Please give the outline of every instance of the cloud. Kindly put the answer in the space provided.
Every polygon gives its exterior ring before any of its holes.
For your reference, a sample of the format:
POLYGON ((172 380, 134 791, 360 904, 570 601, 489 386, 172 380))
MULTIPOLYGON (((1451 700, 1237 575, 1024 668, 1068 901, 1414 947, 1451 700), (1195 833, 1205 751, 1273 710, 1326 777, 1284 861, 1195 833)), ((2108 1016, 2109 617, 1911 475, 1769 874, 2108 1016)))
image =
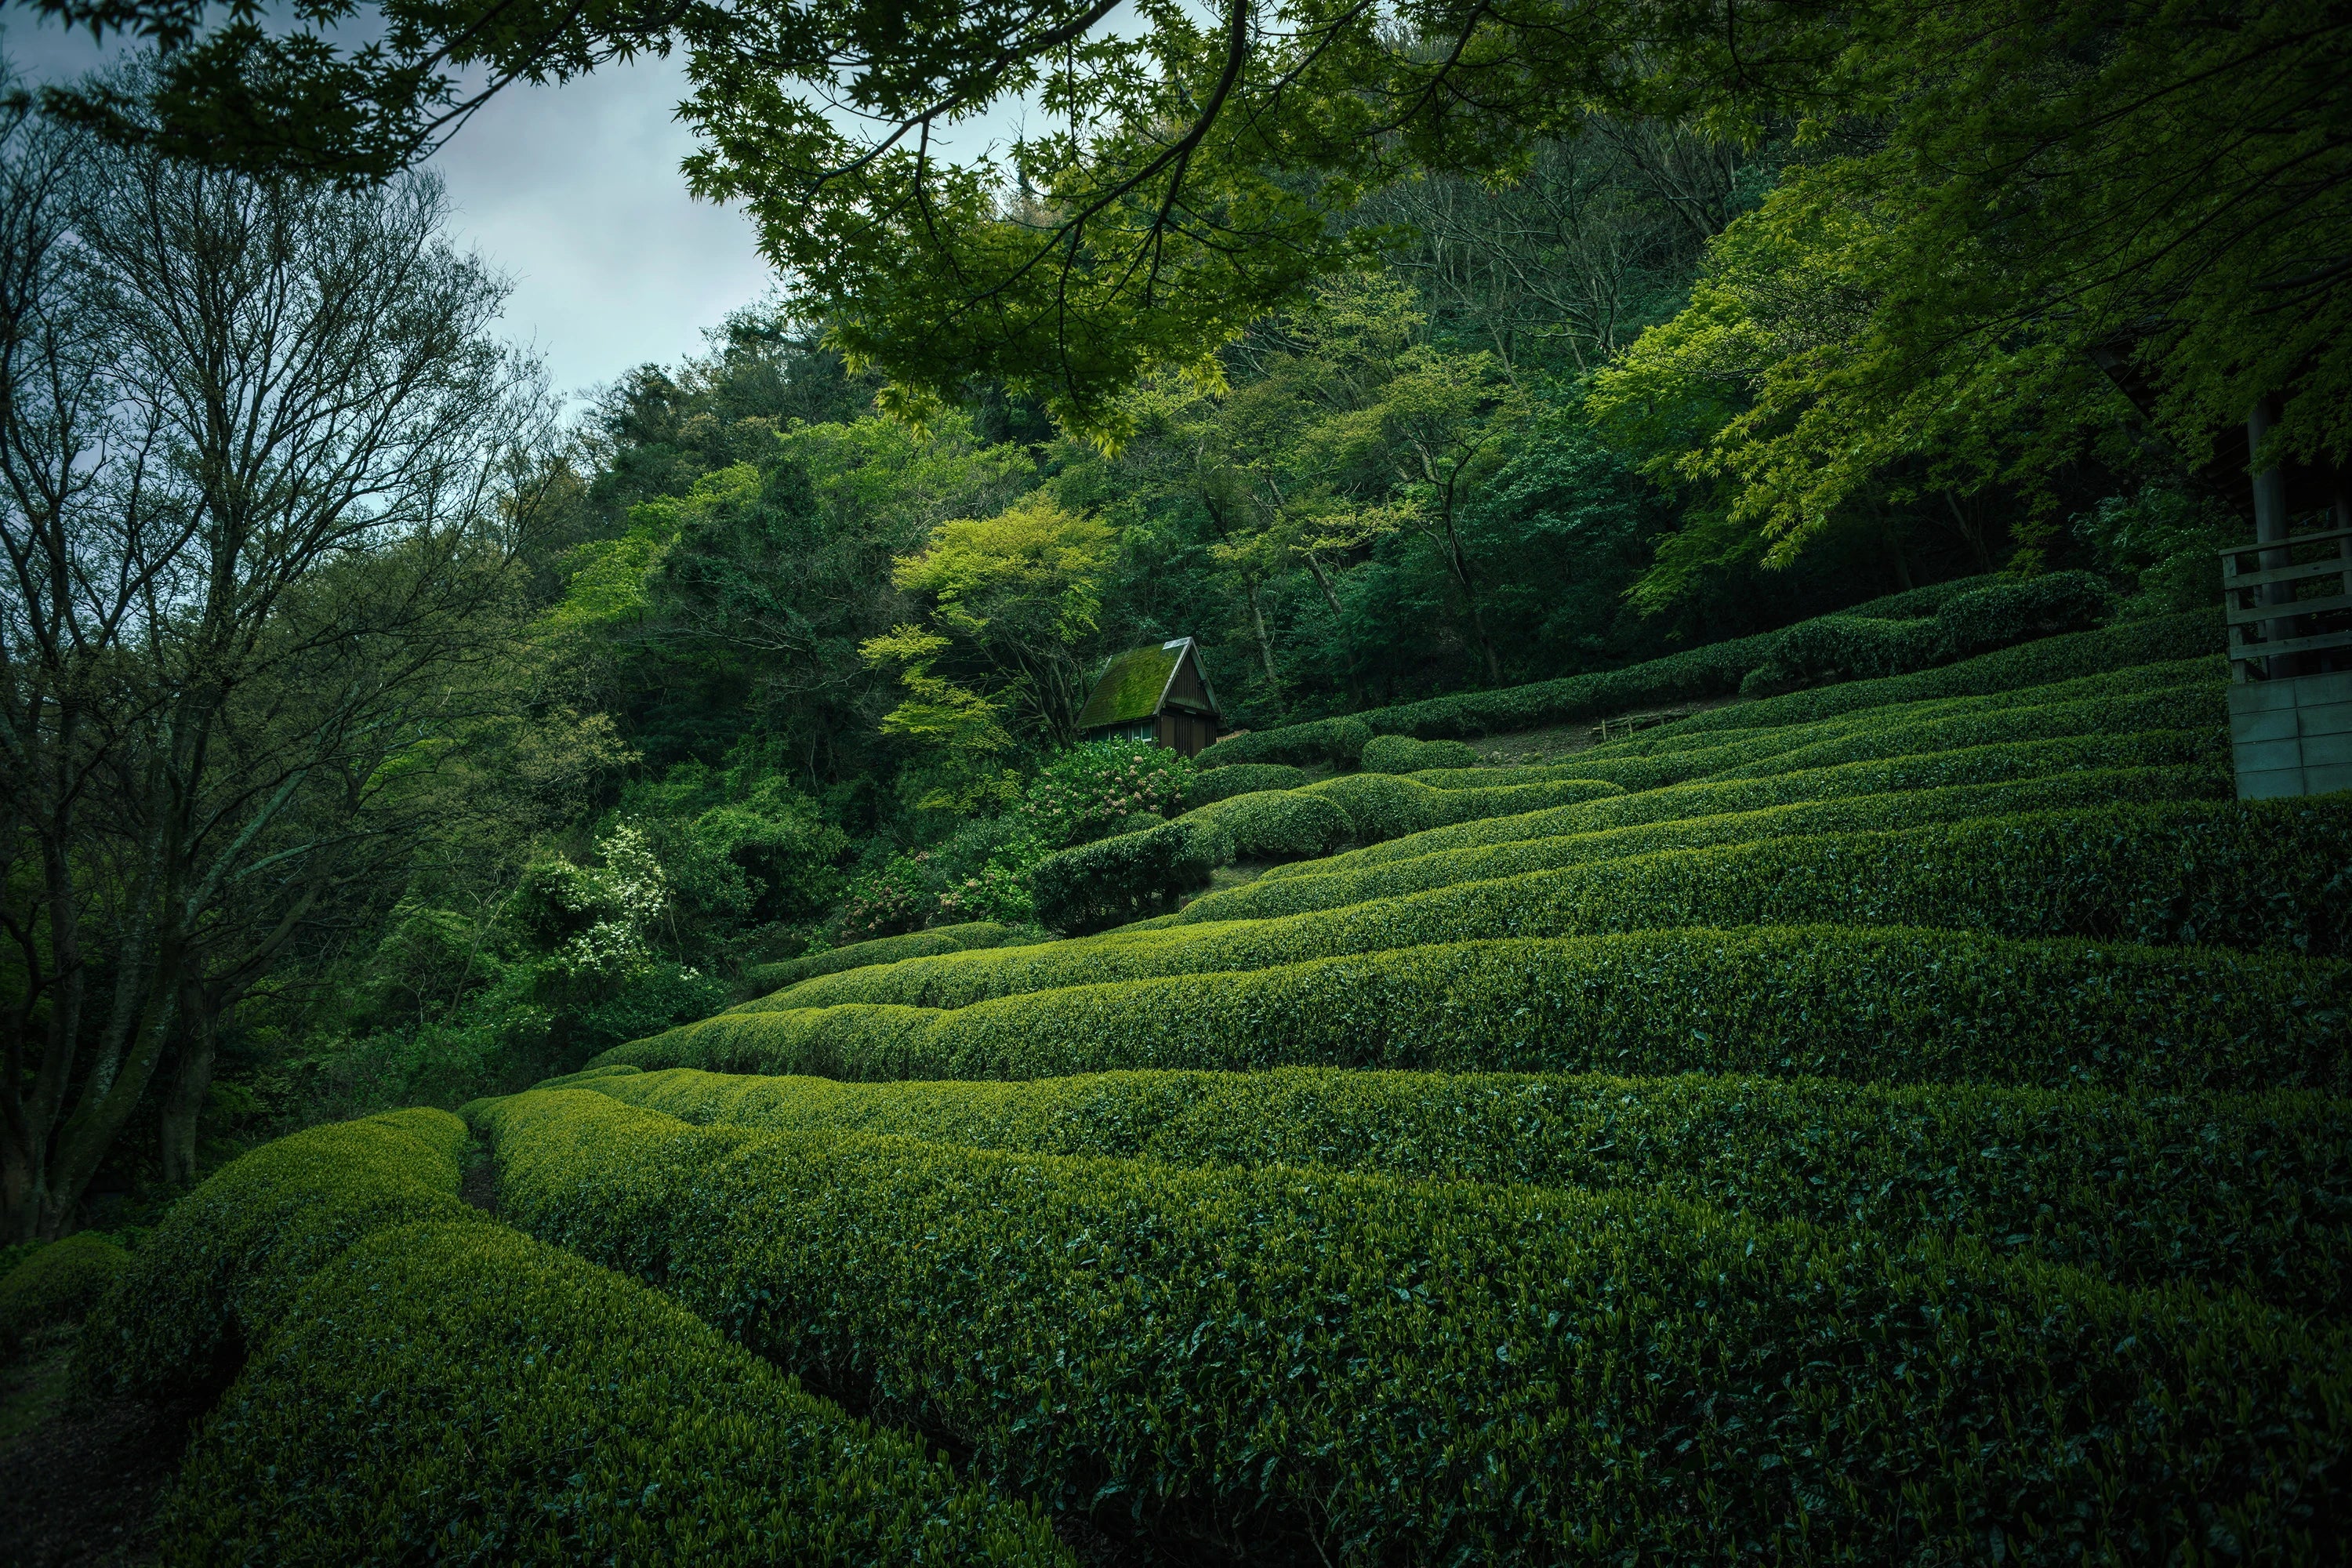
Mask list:
POLYGON ((682 63, 675 58, 614 66, 562 88, 512 87, 488 104, 433 161, 456 208, 454 230, 515 280, 505 323, 517 341, 534 343, 547 360, 556 387, 575 392, 647 361, 670 362, 702 346, 700 333, 771 288, 774 275, 757 253, 752 226, 740 211, 692 200, 677 166, 694 140, 673 114, 685 88, 682 63))
MULTIPOLYGON (((702 332, 768 290, 774 275, 757 253, 752 226, 739 211, 692 200, 678 168, 694 138, 673 116, 685 89, 681 58, 614 65, 562 88, 511 87, 487 105, 432 161, 455 206, 451 235, 514 282, 502 325, 507 335, 539 351, 558 390, 576 394, 648 361, 669 363, 702 348, 702 332)), ((18 75, 34 81, 64 79, 92 68, 119 51, 94 48, 87 36, 22 19, 5 32, 5 53, 18 75)))

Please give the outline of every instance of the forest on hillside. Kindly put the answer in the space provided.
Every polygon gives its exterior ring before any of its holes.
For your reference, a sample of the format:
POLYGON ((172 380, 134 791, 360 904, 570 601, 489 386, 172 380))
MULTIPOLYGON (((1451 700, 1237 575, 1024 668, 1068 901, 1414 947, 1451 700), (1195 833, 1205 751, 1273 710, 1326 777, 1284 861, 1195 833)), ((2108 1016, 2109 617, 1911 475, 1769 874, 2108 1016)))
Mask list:
MULTIPOLYGON (((677 364, 624 366, 573 416, 498 332, 495 265, 452 247, 435 180, 404 168, 450 107, 397 75, 331 80, 359 110, 306 139, 268 114, 220 130, 255 82, 219 33, 75 93, 14 96, 0 155, 7 797, 0 807, 6 1226, 16 1237, 138 1218, 243 1146, 317 1120, 515 1088, 727 1005, 748 969, 937 924, 1033 921, 1037 862, 1129 813, 1173 811, 1181 769, 1077 743, 1076 716, 1110 656, 1195 636, 1229 726, 1252 731, 1638 664, 1949 581, 2095 574, 2128 620, 2216 603, 2215 550, 2244 531, 2245 410, 2271 408, 2272 456, 2344 460, 2345 16, 2322 5, 2153 11, 2080 4, 2045 32, 2033 8, 1728 6, 1757 27, 1755 67, 1725 65, 1706 5, 1598 37, 1531 5, 1400 16, 1410 47, 1352 9, 1258 19, 1249 49, 1180 9, 1056 56, 1048 13, 942 22, 932 45, 836 66, 885 127, 943 79, 972 101, 1018 89, 1067 121, 982 168, 919 161, 898 137, 849 162, 834 127, 780 108, 759 64, 821 69, 743 13, 695 13, 697 188, 751 208, 786 282, 677 364), (979 80, 972 29, 995 26, 1020 67, 979 80)), ((638 36, 558 17, 484 46, 500 69, 583 70, 638 36)), ((452 9, 417 7, 398 47, 463 65, 452 9)), ((288 52, 273 104, 319 87, 288 52)))

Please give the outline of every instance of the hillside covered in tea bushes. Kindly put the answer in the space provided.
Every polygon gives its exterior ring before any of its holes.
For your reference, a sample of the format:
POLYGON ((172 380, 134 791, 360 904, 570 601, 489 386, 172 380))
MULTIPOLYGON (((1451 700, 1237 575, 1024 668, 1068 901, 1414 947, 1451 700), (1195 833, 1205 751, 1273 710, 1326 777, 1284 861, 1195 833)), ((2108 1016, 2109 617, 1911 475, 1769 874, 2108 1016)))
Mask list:
POLYGON ((174 1209, 90 1321, 77 1373, 93 1390, 166 1392, 236 1372, 202 1430, 166 1519, 187 1561, 308 1560, 430 1524, 506 1558, 706 1553, 710 1560, 1498 1563, 1770 1557, 1859 1562, 2332 1561, 2352 1521, 2352 799, 2234 800, 2214 623, 2198 615, 2045 638, 1930 668, 1720 706, 1542 764, 1305 774, 1234 763, 1256 784, 1097 846, 1181 838, 1223 882, 1142 856, 1119 863, 1162 914, 1057 941, 984 922, 887 940, 781 968, 769 993, 516 1095, 310 1131, 247 1155, 174 1209), (600 1434, 576 1474, 556 1433, 600 1434))

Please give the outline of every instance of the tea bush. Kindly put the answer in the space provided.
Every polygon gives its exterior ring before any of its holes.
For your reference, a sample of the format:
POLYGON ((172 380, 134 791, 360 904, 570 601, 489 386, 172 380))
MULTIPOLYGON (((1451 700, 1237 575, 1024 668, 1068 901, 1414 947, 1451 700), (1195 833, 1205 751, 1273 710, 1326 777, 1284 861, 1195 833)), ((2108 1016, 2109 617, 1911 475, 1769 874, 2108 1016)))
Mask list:
POLYGON ((1438 789, 1415 780, 1375 773, 1340 775, 1308 786, 1299 793, 1333 802, 1345 813, 1360 843, 1374 843, 1447 824, 1489 816, 1505 816, 1621 793, 1622 785, 1583 777, 1492 788, 1438 789))
POLYGON ((1673 1560, 1771 1553, 1794 1528, 1820 1552, 1852 1561, 1966 1557, 1995 1526, 2008 1538, 2128 1542, 2136 1557, 2193 1553, 2214 1516, 2233 1520, 2244 1548, 2263 1556, 2334 1535, 2347 1512, 2335 1467, 2352 1433, 2341 1334, 2231 1296, 2119 1291, 2071 1270, 2001 1263, 1971 1247, 1858 1246, 1845 1232, 1746 1221, 1654 1195, 1417 1182, 1326 1170, 1212 1168, 996 1152, 896 1138, 701 1128, 574 1089, 526 1095, 483 1109, 506 1196, 524 1228, 658 1286, 777 1364, 860 1391, 876 1411, 939 1432, 969 1454, 976 1473, 1064 1512, 1102 1511, 1161 1540, 1262 1540, 1278 1555, 1531 1563, 1591 1552, 1673 1560))
POLYGON ((761 994, 812 976, 930 954, 980 949, 1041 939, 1044 933, 1039 929, 1011 926, 991 921, 976 921, 940 927, 894 937, 876 939, 793 959, 747 968, 743 978, 746 988, 761 994))
MULTIPOLYGON (((1670 703, 1730 695, 1795 627, 1706 646, 1619 669, 1576 676, 1497 690, 1466 692, 1362 713, 1353 719, 1371 734, 1465 739, 1541 728, 1670 703)), ((1822 705, 1823 713, 1915 696, 1987 692, 2223 648, 2221 617, 2210 611, 2199 611, 2026 643, 1899 679, 1920 683, 1903 697, 1878 692, 1822 705)), ((1304 733, 1317 726, 1293 726, 1259 732, 1210 748, 1198 759, 1204 768, 1236 762, 1318 760, 1320 753, 1304 733)), ((1983 590, 1976 580, 1961 580, 1852 607, 1841 617, 1917 622, 1954 598, 1983 590)), ((1985 635, 1998 621, 1989 599, 1984 614, 1964 619, 1965 637, 1985 635)), ((1701 720, 1761 706, 1751 703, 1695 716, 1701 720)), ((1746 728, 1748 722, 1736 718, 1716 723, 1746 728)), ((1769 716, 1752 722, 1785 722, 1769 716)))
POLYGON ((1257 792, 1237 795, 1197 808, 1181 820, 1205 826, 1223 836, 1231 845, 1230 858, 1244 860, 1286 860, 1324 857, 1344 845, 1357 831, 1351 819, 1340 806, 1328 798, 1303 790, 1257 792))
POLYGON ((1914 674, 1845 683, 1700 711, 1632 739, 1630 745, 1647 747, 1681 743, 1698 734, 1809 722, 1865 709, 1965 697, 1981 697, 2194 659, 2215 683, 2227 680, 2224 624, 2216 610, 2196 610, 2031 642, 1914 674))
POLYGON ((1378 735, 1364 747, 1360 765, 1367 772, 1389 773, 1410 773, 1427 769, 1474 768, 1481 763, 1478 753, 1465 743, 1449 741, 1422 742, 1400 735, 1378 735))
POLYGON ((1187 784, 1183 802, 1188 809, 1196 808, 1239 795, 1267 791, 1297 789, 1311 781, 1308 774, 1300 768, 1276 763, 1239 763, 1197 772, 1187 784))
POLYGON ((1759 697, 1846 679, 1876 678, 1914 671, 1945 661, 1949 655, 1941 626, 1933 619, 1889 620, 1850 616, 1828 616, 1797 625, 1770 647, 1765 658, 1740 681, 1742 696, 1759 697))
POLYGON ((1339 874, 1392 861, 1455 849, 1757 809, 1791 803, 2042 778, 2066 772, 2179 766, 2193 770, 2196 781, 2183 798, 2207 798, 2221 780, 2234 793, 2226 731, 2203 728, 2077 736, 1918 752, 1730 781, 1703 780, 1515 816, 1486 819, 1430 830, 1305 866, 1274 868, 1267 877, 1339 874))
POLYGON ((1782 836, 1894 829, 1925 823, 2072 807, 2095 807, 2121 802, 2233 798, 2231 773, 2214 766, 2077 772, 2029 780, 1907 792, 1844 796, 1713 816, 1683 816, 1654 823, 1433 853, 1346 871, 1260 881, 1206 895, 1179 911, 1177 924, 1239 919, 1268 919, 1474 881, 1668 850, 1749 842, 1782 836))
POLYGON ((1894 620, 1849 614, 1824 616, 1792 626, 1742 683, 1742 693, 1759 696, 1831 682, 1901 675, 2042 637, 2096 628, 2115 614, 2114 595, 2103 579, 2086 572, 2062 572, 2018 582, 1990 584, 1948 598, 1930 619, 1894 620))
POLYGON ((2136 942, 2217 944, 2326 956, 2344 952, 2352 925, 2352 798, 2265 802, 2183 802, 1979 818, 1890 831, 1805 836, 1645 855, 1452 887, 1274 920, 1223 921, 1125 933, 1060 946, 949 955, 806 981, 753 1006, 802 1007, 852 1001, 956 1005, 1043 985, 1220 969, 1244 969, 1439 942, 1679 928, 1820 923, 1932 926, 2010 937, 2076 936, 2136 942))
POLYGON ((1202 751, 1195 759, 1196 765, 1205 771, 1242 763, 1322 764, 1339 768, 1353 768, 1373 733, 1359 718, 1339 718, 1286 726, 1264 731, 1244 732, 1217 742, 1202 751))
POLYGON ((242 1351, 266 1341, 313 1271, 367 1236, 403 1225, 465 1219, 474 1212, 457 1195, 466 1126, 446 1111, 415 1109, 306 1130, 264 1145, 227 1164, 173 1206, 86 1324, 74 1358, 76 1382, 90 1394, 162 1398, 203 1387, 230 1369, 242 1351))
POLYGON ((1172 910, 1183 895, 1207 886, 1215 868, 1234 858, 1232 841, 1210 822, 1187 819, 1098 841, 1045 858, 1032 873, 1034 903, 1039 921, 1052 930, 1075 935, 1098 931, 1144 917, 1172 910))
MULTIPOLYGON (((1596 938, 1465 942, 1283 964, 1248 965, 1220 943, 1083 958, 1048 948, 1024 968, 989 978, 1010 992, 945 1007, 873 1002, 724 1016, 608 1052, 607 1063, 862 1079, 1029 1079, 1129 1068, 1257 1070, 1291 1066, 1458 1071, 1610 1071, 1650 1076, 1704 1071, 1906 1083, 1981 1081, 2048 1088, 2086 1085, 2160 1093, 2294 1088, 2351 1091, 2352 964, 2194 949, 2165 950, 2068 942, 2011 942, 1950 932, 1816 926, 1654 931, 1596 938)), ((906 991, 877 975, 869 995, 906 991)), ((957 1001, 941 984, 917 1001, 957 1001)))
POLYGON ((101 1234, 83 1232, 45 1245, 21 1259, 0 1279, 0 1361, 16 1353, 25 1341, 44 1330, 81 1320, 96 1305, 128 1262, 131 1254, 101 1234))
MULTIPOLYGON (((2224 687, 2202 680, 2194 684, 2124 695, 2035 703, 2020 700, 1978 709, 1924 712, 1909 707, 1869 710, 1813 722, 1714 737, 1711 744, 1657 749, 1646 754, 1612 754, 1597 751, 1544 770, 1555 778, 1599 778, 1635 793, 1702 779, 1754 777, 1848 762, 2094 733, 2128 734, 2160 729, 2224 724, 2224 687)), ((1452 776, 1467 782, 1475 773, 1452 776)))
POLYGON ((482 1218, 409 1224, 377 1232, 320 1267, 194 1439, 163 1514, 171 1561, 206 1564, 464 1560, 487 1563, 683 1562, 716 1563, 1067 1563, 1044 1521, 957 1478, 910 1439, 847 1417, 656 1292, 482 1218))
POLYGON ((2352 1100, 2310 1093, 2137 1098, 2103 1090, 2020 1089, 1980 1083, 1898 1085, 1725 1074, 1651 1078, 1279 1068, 1265 1072, 1124 1071, 1022 1082, 845 1083, 804 1077, 745 1077, 678 1069, 593 1079, 596 1092, 697 1124, 903 1136, 1013 1152, 1142 1158, 1171 1164, 1320 1165, 1400 1176, 1653 1193, 1757 1216, 1857 1228, 1900 1241, 1935 1235, 1975 1237, 2000 1252, 2034 1256, 2136 1287, 2189 1279, 2207 1289, 2239 1289, 2299 1313, 2336 1314, 2352 1296, 2352 1100))

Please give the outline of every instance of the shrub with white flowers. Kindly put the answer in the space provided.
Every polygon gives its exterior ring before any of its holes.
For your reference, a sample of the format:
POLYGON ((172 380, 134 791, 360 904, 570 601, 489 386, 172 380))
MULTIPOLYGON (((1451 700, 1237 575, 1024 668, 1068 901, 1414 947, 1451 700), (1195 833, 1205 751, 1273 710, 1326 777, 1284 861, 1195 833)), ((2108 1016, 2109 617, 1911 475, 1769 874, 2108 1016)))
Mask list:
POLYGON ((1049 851, 1108 837, 1136 817, 1171 817, 1182 810, 1184 789, 1195 772, 1192 761, 1178 752, 1143 741, 1118 740, 1081 744, 1054 757, 1029 787, 1018 810, 1030 832, 1049 851))

